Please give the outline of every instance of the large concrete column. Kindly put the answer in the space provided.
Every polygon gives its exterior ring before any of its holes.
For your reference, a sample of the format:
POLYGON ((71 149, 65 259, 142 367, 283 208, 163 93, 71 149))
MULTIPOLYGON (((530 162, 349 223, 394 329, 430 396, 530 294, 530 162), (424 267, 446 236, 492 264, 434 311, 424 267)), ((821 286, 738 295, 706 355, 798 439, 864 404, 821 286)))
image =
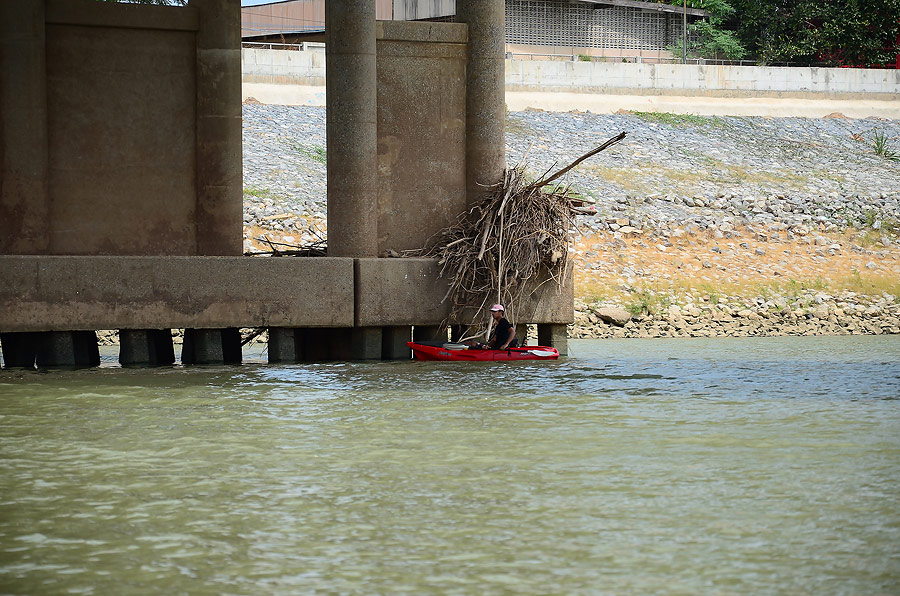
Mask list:
POLYGON ((40 0, 0 1, 0 194, 0 254, 46 254, 49 248, 49 224, 47 106, 45 37, 45 0, 40 0))
POLYGON ((240 15, 240 3, 234 0, 191 0, 190 6, 200 11, 200 28, 197 34, 197 86, 196 115, 197 137, 196 162, 197 207, 196 212, 197 255, 242 255, 242 179, 240 15))
POLYGON ((325 4, 326 31, 327 163, 327 196, 328 256, 377 257, 377 166, 376 53, 375 0, 328 0, 325 4))
POLYGON ((483 186, 499 182, 506 164, 505 153, 505 0, 456 0, 456 21, 468 23, 468 43, 466 105, 466 153, 467 203, 471 205, 478 202, 485 194, 483 186))

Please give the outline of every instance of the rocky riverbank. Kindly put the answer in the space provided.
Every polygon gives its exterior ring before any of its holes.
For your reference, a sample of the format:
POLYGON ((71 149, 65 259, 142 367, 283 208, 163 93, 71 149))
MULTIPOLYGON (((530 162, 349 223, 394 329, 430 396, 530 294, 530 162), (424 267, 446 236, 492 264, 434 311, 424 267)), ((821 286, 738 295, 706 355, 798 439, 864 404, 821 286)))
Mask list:
MULTIPOLYGON (((507 141, 509 163, 525 162, 535 173, 569 162, 622 130, 628 133, 626 140, 573 170, 566 182, 594 203, 593 215, 581 217, 571 254, 576 266, 576 325, 570 330, 571 337, 630 337, 866 333, 898 333, 898 297, 900 293, 900 164, 890 153, 900 150, 900 121, 844 118, 838 114, 823 119, 678 116, 652 113, 589 114, 529 111, 509 113, 507 141), (599 314, 610 308, 629 315, 628 321, 608 322, 599 314)), ((270 106, 250 103, 244 106, 245 250, 266 249, 260 238, 288 244, 308 244, 326 236, 325 108, 270 106)))

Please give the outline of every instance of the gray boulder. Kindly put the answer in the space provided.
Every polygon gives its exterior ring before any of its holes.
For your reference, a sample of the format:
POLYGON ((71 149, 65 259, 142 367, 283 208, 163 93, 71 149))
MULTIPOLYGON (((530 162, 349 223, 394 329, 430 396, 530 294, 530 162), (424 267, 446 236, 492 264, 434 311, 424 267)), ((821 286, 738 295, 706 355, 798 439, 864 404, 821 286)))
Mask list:
POLYGON ((625 309, 614 307, 602 307, 593 309, 594 314, 604 322, 622 327, 632 319, 632 315, 625 309))

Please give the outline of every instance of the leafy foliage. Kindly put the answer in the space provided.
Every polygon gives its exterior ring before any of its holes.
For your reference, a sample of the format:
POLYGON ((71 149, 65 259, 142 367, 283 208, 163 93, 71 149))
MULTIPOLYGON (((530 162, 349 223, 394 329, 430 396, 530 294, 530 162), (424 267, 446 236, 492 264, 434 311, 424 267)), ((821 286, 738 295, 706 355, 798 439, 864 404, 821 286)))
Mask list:
POLYGON ((125 3, 138 4, 161 5, 184 6, 188 4, 188 0, 98 0, 104 2, 125 3))
MULTIPOLYGON (((694 57, 711 58, 723 58, 731 60, 737 60, 743 58, 748 52, 734 30, 730 30, 726 25, 736 12, 731 0, 671 0, 671 4, 683 6, 686 1, 688 7, 701 8, 709 13, 709 17, 688 26, 689 34, 694 41, 688 39, 688 54, 694 57)), ((681 55, 683 49, 680 40, 672 50, 675 55, 681 55)))
MULTIPOLYGON (((704 9, 711 15, 707 18, 688 26, 693 40, 688 41, 688 53, 695 57, 739 59, 752 54, 763 63, 789 62, 803 64, 823 62, 835 66, 874 66, 894 63, 900 50, 897 40, 900 33, 900 0, 669 0, 668 4, 704 9)), ((680 40, 671 50, 678 56, 683 52, 680 40)))
POLYGON ((729 24, 748 49, 764 62, 777 62, 786 61, 802 63, 823 62, 834 65, 863 66, 893 63, 900 49, 896 42, 900 26, 900 0, 730 0, 736 11, 729 24))

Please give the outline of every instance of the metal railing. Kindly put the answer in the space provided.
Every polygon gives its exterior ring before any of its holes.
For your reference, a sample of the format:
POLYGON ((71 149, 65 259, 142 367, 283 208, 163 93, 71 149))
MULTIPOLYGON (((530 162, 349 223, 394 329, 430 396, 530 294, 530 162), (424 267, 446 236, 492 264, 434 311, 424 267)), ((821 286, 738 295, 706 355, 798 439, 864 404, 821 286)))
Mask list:
MULTIPOLYGON (((685 62, 679 57, 616 56, 595 56, 582 54, 541 53, 533 52, 506 52, 506 58, 513 60, 535 60, 589 62, 661 64, 681 64, 685 62)), ((692 65, 757 66, 788 67, 792 66, 811 67, 834 67, 826 63, 819 63, 805 64, 786 62, 759 63, 753 60, 729 60, 698 58, 688 58, 686 63, 692 65)))
POLYGON ((324 51, 325 44, 321 42, 303 42, 294 44, 265 42, 250 42, 244 41, 241 45, 242 48, 264 49, 268 49, 288 51, 324 51))

